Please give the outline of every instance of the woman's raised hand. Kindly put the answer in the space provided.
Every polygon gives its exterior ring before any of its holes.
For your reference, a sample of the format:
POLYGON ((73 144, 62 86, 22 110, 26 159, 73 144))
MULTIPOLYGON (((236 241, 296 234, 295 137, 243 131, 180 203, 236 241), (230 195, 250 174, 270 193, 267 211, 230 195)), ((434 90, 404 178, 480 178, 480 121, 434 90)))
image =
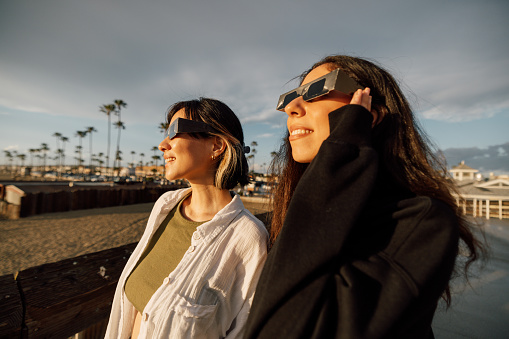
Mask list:
POLYGON ((360 105, 364 107, 369 111, 371 111, 371 104, 372 98, 370 94, 370 88, 366 87, 364 90, 358 89, 354 94, 350 103, 351 104, 355 104, 360 105))

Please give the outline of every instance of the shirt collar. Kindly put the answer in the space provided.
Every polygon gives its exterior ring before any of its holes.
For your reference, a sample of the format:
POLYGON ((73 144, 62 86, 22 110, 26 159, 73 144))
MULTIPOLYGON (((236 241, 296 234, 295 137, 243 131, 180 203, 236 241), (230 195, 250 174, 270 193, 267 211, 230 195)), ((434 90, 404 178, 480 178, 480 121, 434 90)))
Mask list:
MULTIPOLYGON (((239 196, 235 192, 230 191, 233 197, 230 203, 229 203, 222 209, 210 220, 197 227, 196 231, 204 241, 209 242, 227 227, 237 216, 244 208, 244 206, 239 196)), ((165 201, 160 211, 161 214, 168 214, 174 206, 182 199, 191 192, 191 188, 173 191, 165 197, 165 201)))

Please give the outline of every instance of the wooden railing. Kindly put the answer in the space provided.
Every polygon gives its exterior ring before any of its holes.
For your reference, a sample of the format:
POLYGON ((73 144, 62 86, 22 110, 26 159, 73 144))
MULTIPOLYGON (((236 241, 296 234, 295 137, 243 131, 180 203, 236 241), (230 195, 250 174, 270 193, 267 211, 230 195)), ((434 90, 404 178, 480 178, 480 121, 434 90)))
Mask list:
POLYGON ((0 277, 0 338, 67 338, 77 333, 88 329, 89 334, 83 337, 98 338, 103 338, 105 329, 104 323, 108 319, 115 288, 119 277, 128 259, 137 244, 133 243, 119 247, 35 267, 24 270, 15 275, 7 275, 0 277))
MULTIPOLYGON (((7 275, 0 277, 0 339, 21 338, 67 338, 81 332, 80 338, 91 339, 103 339, 116 286, 121 273, 137 243, 133 243, 119 247, 105 250, 31 268, 21 271, 14 275, 7 275)), ((263 212, 255 215, 266 225, 270 225, 271 212, 263 212)))

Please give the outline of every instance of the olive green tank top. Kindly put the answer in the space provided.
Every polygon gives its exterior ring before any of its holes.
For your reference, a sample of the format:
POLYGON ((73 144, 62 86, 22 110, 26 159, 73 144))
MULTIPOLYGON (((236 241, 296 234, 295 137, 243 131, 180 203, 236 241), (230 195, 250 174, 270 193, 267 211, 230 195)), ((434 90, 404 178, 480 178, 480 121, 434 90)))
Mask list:
POLYGON ((128 278, 125 285, 125 292, 128 299, 141 314, 149 300, 155 292, 161 285, 163 281, 178 265, 189 246, 192 235, 196 228, 205 222, 196 222, 185 219, 180 211, 181 206, 186 197, 173 208, 157 230, 153 236, 143 254, 128 278))

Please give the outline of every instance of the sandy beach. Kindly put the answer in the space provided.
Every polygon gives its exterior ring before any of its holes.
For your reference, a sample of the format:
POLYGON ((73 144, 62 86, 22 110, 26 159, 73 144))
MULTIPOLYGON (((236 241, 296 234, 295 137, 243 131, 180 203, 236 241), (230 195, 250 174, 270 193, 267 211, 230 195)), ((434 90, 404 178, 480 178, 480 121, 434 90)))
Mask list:
MULTIPOLYGON (((141 204, 45 214, 28 217, 15 220, 0 220, 0 276, 17 272, 28 268, 110 248, 116 247, 139 241, 154 203, 141 204)), ((246 207, 254 214, 262 213, 266 211, 267 204, 249 199, 243 200, 246 207)))

